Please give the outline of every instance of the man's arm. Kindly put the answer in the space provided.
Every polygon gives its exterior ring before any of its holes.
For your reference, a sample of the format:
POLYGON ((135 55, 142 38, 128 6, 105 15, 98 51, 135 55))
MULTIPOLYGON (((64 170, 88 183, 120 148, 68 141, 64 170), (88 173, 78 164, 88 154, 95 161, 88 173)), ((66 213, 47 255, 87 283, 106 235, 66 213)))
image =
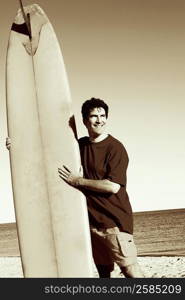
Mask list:
POLYGON ((120 185, 116 183, 112 182, 111 181, 107 179, 101 180, 95 180, 87 179, 80 177, 77 182, 78 182, 78 187, 80 187, 94 191, 105 193, 112 193, 116 194, 119 190, 120 189, 120 185))
POLYGON ((64 168, 59 168, 58 170, 60 178, 61 178, 71 185, 77 188, 83 188, 94 191, 104 193, 112 193, 116 194, 119 190, 120 189, 120 185, 111 181, 107 179, 99 180, 87 179, 82 177, 77 174, 72 173, 69 169, 64 166, 62 167, 64 168))

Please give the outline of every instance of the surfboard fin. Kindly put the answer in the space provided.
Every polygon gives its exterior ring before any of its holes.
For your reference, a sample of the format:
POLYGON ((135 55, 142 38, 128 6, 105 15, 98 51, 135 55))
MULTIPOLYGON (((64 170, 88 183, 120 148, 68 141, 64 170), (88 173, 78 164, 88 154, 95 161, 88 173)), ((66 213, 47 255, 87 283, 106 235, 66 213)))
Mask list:
POLYGON ((20 5, 24 20, 26 24, 28 30, 30 41, 32 37, 31 30, 30 15, 25 13, 24 8, 22 2, 22 0, 19 0, 20 5))

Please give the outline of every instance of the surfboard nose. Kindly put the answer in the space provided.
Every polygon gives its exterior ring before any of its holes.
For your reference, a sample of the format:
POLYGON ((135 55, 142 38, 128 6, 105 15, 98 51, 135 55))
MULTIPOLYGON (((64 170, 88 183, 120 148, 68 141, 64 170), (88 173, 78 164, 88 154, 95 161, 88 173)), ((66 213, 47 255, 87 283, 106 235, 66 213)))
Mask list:
POLYGON ((46 16, 42 9, 36 4, 32 4, 34 5, 25 6, 23 7, 25 16, 23 14, 21 7, 18 11, 13 24, 11 30, 15 31, 21 34, 20 37, 21 40, 28 54, 33 56, 36 52, 39 44, 40 36, 41 31, 44 24, 45 24, 49 21, 46 16), (30 28, 28 28, 28 24, 25 21, 25 17, 30 19, 29 20, 30 28))

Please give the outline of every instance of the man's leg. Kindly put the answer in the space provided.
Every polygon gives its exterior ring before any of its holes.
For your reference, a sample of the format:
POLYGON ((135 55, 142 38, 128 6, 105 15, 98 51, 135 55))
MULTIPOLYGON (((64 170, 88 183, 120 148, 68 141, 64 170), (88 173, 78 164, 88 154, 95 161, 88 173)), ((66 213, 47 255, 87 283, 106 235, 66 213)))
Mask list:
POLYGON ((111 272, 113 271, 114 267, 114 265, 112 264, 108 265, 104 265, 96 264, 96 267, 98 271, 100 279, 101 278, 110 278, 111 276, 111 272))
POLYGON ((138 263, 136 263, 126 266, 120 266, 120 268, 123 274, 126 278, 143 278, 145 277, 141 270, 141 269, 138 263))
POLYGON ((94 261, 95 264, 100 278, 110 278, 111 273, 114 269, 114 263, 109 253, 109 249, 106 244, 105 242, 105 238, 104 229, 100 230, 96 228, 91 226, 90 228, 91 230, 91 235, 92 249, 94 261))
POLYGON ((108 235, 106 237, 107 245, 111 252, 112 258, 113 261, 118 264, 124 276, 128 278, 144 278, 144 275, 141 270, 137 260, 137 250, 134 242, 133 235, 130 234, 125 232, 122 232, 116 227, 108 229, 106 231, 108 235))

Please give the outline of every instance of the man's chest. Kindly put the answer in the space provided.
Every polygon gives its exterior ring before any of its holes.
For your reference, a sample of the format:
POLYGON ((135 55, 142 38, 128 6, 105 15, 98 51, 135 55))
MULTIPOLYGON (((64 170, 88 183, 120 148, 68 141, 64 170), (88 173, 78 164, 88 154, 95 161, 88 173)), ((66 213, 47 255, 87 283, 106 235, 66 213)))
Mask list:
POLYGON ((108 155, 107 151, 108 150, 103 147, 97 147, 99 148, 91 147, 86 147, 84 150, 83 157, 82 162, 83 160, 83 165, 86 178, 97 179, 103 179, 107 172, 108 159, 108 155))

